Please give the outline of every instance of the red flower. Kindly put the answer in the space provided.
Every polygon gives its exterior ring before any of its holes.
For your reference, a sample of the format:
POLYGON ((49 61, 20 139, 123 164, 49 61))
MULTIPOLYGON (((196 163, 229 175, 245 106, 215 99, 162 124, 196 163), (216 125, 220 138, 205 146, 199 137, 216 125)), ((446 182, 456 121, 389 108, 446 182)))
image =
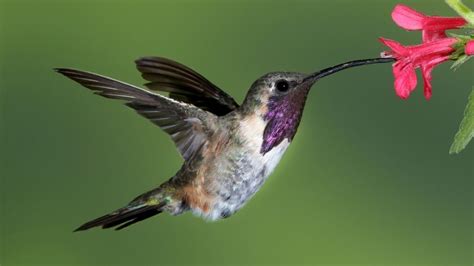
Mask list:
POLYGON ((384 53, 384 55, 393 57, 398 60, 393 64, 393 72, 395 79, 395 90, 398 96, 404 99, 408 98, 410 94, 415 88, 417 84, 417 79, 415 69, 421 68, 424 81, 424 94, 426 99, 430 98, 432 94, 431 78, 432 79, 431 73, 435 66, 450 59, 450 55, 454 50, 453 45, 457 42, 457 38, 445 38, 414 46, 404 46, 397 42, 389 39, 380 38, 380 41, 392 50, 384 53))
POLYGON ((470 40, 472 41, 468 41, 465 47, 465 54, 468 55, 473 56, 474 54, 474 40, 470 40))
POLYGON ((433 41, 447 37, 445 31, 451 29, 457 29, 467 24, 467 21, 460 17, 450 17, 428 16, 424 14, 420 13, 413 9, 405 5, 399 4, 394 9, 392 12, 392 18, 398 26, 404 29, 409 30, 422 30, 422 38, 424 43, 433 41))

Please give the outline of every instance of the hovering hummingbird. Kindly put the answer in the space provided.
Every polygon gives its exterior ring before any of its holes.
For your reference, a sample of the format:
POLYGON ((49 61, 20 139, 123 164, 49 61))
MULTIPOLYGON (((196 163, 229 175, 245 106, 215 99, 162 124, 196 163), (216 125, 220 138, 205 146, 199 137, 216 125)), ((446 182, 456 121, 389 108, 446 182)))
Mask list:
POLYGON ((85 230, 95 227, 122 229, 164 211, 176 216, 188 210, 208 220, 215 220, 229 217, 237 211, 257 192, 274 169, 294 137, 301 119, 307 96, 314 83, 321 78, 347 68, 369 64, 392 62, 392 58, 378 58, 352 61, 309 74, 293 72, 274 72, 266 74, 255 81, 251 86, 242 104, 238 105, 234 99, 204 77, 193 70, 172 60, 160 57, 144 57, 136 60, 136 65, 142 76, 148 82, 145 89, 110 78, 89 72, 65 68, 59 68, 55 70, 100 95, 107 98, 122 100, 127 105, 169 134, 184 160, 183 165, 175 175, 158 187, 138 196, 124 207, 81 225, 76 231, 85 230), (167 98, 156 91, 169 93, 167 98))

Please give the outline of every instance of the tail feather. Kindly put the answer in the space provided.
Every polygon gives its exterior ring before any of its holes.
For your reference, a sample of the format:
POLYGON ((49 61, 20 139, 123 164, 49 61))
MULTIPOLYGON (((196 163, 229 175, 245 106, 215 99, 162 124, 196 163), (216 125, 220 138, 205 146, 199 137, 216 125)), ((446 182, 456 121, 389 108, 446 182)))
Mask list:
POLYGON ((120 230, 125 228, 136 223, 141 221, 158 214, 162 212, 161 210, 153 209, 146 211, 136 216, 133 220, 129 220, 128 222, 124 223, 119 226, 114 229, 116 230, 120 230))
POLYGON ((143 220, 158 214, 162 212, 162 208, 167 204, 164 202, 158 204, 148 205, 146 204, 133 207, 128 207, 122 208, 116 211, 98 218, 90 221, 82 225, 74 231, 81 231, 96 227, 102 227, 103 229, 110 228, 118 226, 115 230, 120 230, 129 226, 135 223, 143 220))

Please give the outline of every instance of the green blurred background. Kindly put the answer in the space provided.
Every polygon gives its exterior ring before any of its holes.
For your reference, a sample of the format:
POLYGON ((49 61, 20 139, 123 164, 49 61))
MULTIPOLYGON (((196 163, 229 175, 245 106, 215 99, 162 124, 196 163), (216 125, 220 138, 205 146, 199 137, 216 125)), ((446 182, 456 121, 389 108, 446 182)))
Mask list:
MULTIPOLYGON (((474 144, 459 155, 449 156, 448 150, 461 118, 473 80, 474 61, 453 73, 447 63, 434 71, 434 97, 428 102, 423 99, 421 85, 408 101, 399 100, 394 93, 390 65, 368 66, 343 72, 320 81, 311 92, 298 134, 276 171, 257 195, 235 216, 212 224, 187 214, 177 217, 161 215, 120 232, 101 230, 71 233, 78 225, 121 206, 137 195, 167 180, 180 166, 181 160, 168 136, 155 126, 118 103, 98 97, 52 71, 53 67, 73 67, 97 72, 135 84, 144 83, 134 66, 133 60, 141 56, 154 55, 169 57, 192 67, 241 101, 251 83, 265 72, 284 70, 309 72, 349 60, 376 57, 383 48, 376 38, 382 36, 413 44, 419 41, 420 35, 399 30, 390 19, 390 11, 399 0, 374 1, 12 1, 2 0, 0 4, 1 172, 1 243, 0 264, 5 265, 136 265, 140 264, 171 265, 307 264, 372 265, 473 265, 474 144)), ((402 1, 429 14, 455 15, 441 0, 412 1, 402 1)), ((464 2, 474 6, 473 0, 464 2)))

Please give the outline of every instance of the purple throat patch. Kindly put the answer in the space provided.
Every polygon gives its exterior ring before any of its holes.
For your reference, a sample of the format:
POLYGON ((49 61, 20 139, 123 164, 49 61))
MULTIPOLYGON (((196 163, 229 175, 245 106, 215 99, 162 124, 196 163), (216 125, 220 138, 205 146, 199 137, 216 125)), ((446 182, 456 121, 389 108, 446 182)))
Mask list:
POLYGON ((283 96, 274 96, 270 97, 268 105, 268 112, 265 114, 264 119, 267 123, 263 135, 263 141, 260 152, 262 154, 269 152, 272 148, 278 145, 286 138, 291 142, 297 131, 302 115, 306 99, 309 89, 300 88, 296 91, 283 96))

